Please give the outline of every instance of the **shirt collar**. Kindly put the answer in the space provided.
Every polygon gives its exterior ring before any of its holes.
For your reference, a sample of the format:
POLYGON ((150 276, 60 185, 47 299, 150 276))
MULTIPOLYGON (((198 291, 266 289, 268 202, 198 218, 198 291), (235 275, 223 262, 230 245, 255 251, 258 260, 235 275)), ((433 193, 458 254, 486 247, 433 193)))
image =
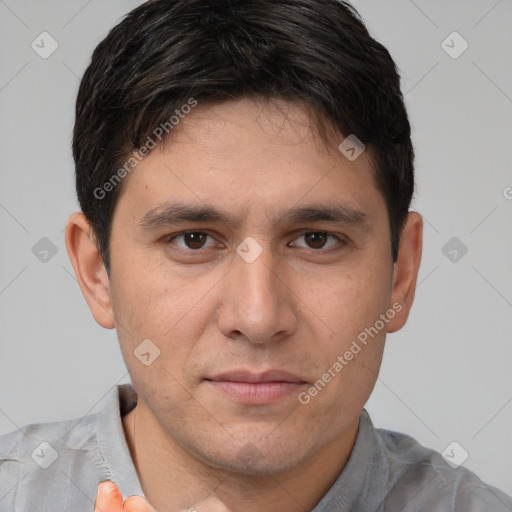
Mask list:
POLYGON ((116 483, 125 499, 130 496, 135 495, 145 496, 142 490, 140 483, 127 443, 121 417, 134 408, 137 402, 137 395, 131 384, 124 384, 114 387, 108 396, 105 406, 98 419, 97 441, 103 457, 110 472, 112 480, 116 483))
POLYGON ((382 504, 390 471, 389 461, 386 454, 386 449, 381 439, 377 436, 372 422, 367 411, 364 408, 360 414, 358 432, 349 460, 333 485, 312 512, 326 512, 334 510, 341 512, 353 512, 357 511, 372 512, 377 510, 382 504))

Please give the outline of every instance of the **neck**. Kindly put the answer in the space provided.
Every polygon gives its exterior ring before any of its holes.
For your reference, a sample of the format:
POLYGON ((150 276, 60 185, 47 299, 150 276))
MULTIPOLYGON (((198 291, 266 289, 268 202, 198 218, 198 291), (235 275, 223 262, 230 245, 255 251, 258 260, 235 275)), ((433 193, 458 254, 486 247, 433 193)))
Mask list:
POLYGON ((196 504, 201 509, 223 512, 242 511, 247 512, 272 511, 303 512, 312 510, 333 485, 348 461, 357 433, 359 417, 335 439, 288 471, 264 475, 236 473, 206 464, 177 444, 162 428, 145 404, 139 399, 137 406, 122 418, 127 442, 143 489, 149 501, 158 512, 175 512, 179 510, 188 510, 196 504))

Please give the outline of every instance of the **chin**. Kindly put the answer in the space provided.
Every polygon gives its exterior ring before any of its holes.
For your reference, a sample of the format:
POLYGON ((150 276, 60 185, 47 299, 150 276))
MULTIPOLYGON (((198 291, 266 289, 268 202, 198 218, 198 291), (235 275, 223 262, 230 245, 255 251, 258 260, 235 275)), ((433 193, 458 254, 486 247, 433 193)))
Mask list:
POLYGON ((296 465, 285 459, 274 460, 264 456, 254 459, 239 457, 237 453, 230 457, 224 456, 220 458, 212 458, 206 461, 210 466, 236 474, 242 475, 267 477, 270 475, 284 472, 294 467, 296 465))
POLYGON ((285 472, 299 465, 307 455, 304 451, 304 447, 302 443, 290 444, 284 444, 282 439, 269 442, 268 438, 263 438, 263 442, 253 441, 248 441, 244 443, 229 443, 215 442, 214 446, 219 446, 219 450, 210 450, 205 446, 195 447, 191 450, 200 461, 210 467, 242 475, 263 476, 285 472))

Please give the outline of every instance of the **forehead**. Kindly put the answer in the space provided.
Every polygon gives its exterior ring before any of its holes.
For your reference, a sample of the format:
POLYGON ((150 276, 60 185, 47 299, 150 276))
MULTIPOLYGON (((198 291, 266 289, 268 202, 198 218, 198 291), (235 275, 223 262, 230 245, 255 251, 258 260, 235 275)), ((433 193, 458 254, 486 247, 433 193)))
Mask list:
POLYGON ((337 194, 349 206, 356 206, 359 196, 376 191, 371 150, 364 151, 355 161, 350 161, 338 148, 338 144, 345 139, 343 134, 326 141, 318 133, 316 121, 302 103, 279 101, 268 102, 256 99, 243 99, 213 104, 199 105, 176 124, 168 139, 140 161, 126 178, 121 196, 126 195, 139 205, 143 204, 149 209, 176 197, 197 203, 211 201, 222 204, 223 209, 231 205, 247 212, 251 205, 264 203, 267 211, 275 204, 296 203, 307 197, 314 203, 337 194))

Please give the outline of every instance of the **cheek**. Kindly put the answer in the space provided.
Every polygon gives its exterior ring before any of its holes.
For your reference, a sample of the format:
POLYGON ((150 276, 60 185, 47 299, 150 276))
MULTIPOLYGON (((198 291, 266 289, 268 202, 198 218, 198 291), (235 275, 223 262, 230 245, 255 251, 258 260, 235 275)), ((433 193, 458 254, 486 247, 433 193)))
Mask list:
POLYGON ((342 269, 320 283, 310 283, 309 290, 305 289, 301 292, 308 297, 308 305, 318 318, 327 328, 329 335, 325 340, 326 345, 338 350, 345 346, 367 328, 371 327, 388 308, 391 295, 391 269, 361 263, 358 268, 342 269))
MULTIPOLYGON (((169 264, 149 265, 142 258, 139 262, 134 258, 130 261, 126 261, 116 276, 114 284, 116 302, 115 306, 116 317, 122 318, 132 326, 132 331, 138 334, 169 337, 176 329, 181 329, 187 316, 201 303, 215 283, 218 277, 206 273, 202 275, 189 275, 183 267, 169 264)), ((165 342, 167 338, 160 341, 165 342)))
POLYGON ((330 351, 328 361, 307 389, 298 397, 300 402, 306 409, 306 413, 317 418, 322 418, 325 425, 330 425, 331 432, 338 432, 344 428, 358 415, 370 396, 378 376, 384 345, 384 332, 369 335, 363 344, 357 337, 349 337, 338 341, 323 349, 330 351))
MULTIPOLYGON (((318 394, 320 403, 333 405, 333 411, 339 407, 352 409, 365 402, 372 390, 379 371, 387 328, 395 315, 390 305, 392 268, 375 258, 373 264, 361 261, 360 268, 339 272, 336 279, 325 280, 321 289, 321 293, 315 294, 310 293, 309 297, 316 297, 313 307, 319 318, 318 325, 325 325, 321 332, 327 332, 327 336, 317 336, 312 357, 318 362, 322 361, 322 368, 317 376, 316 384, 309 395, 313 398, 318 394)), ((325 411, 332 410, 326 406, 325 411)))
POLYGON ((205 309, 209 303, 205 299, 212 284, 210 279, 186 279, 155 269, 142 268, 138 271, 134 270, 137 266, 130 267, 131 272, 118 273, 113 283, 113 307, 117 331, 125 363, 130 371, 139 372, 145 367, 136 356, 143 340, 151 340, 151 343, 145 342, 149 349, 159 355, 154 364, 168 368, 174 375, 178 369, 183 367, 193 348, 194 341, 199 338, 209 316, 205 309))

